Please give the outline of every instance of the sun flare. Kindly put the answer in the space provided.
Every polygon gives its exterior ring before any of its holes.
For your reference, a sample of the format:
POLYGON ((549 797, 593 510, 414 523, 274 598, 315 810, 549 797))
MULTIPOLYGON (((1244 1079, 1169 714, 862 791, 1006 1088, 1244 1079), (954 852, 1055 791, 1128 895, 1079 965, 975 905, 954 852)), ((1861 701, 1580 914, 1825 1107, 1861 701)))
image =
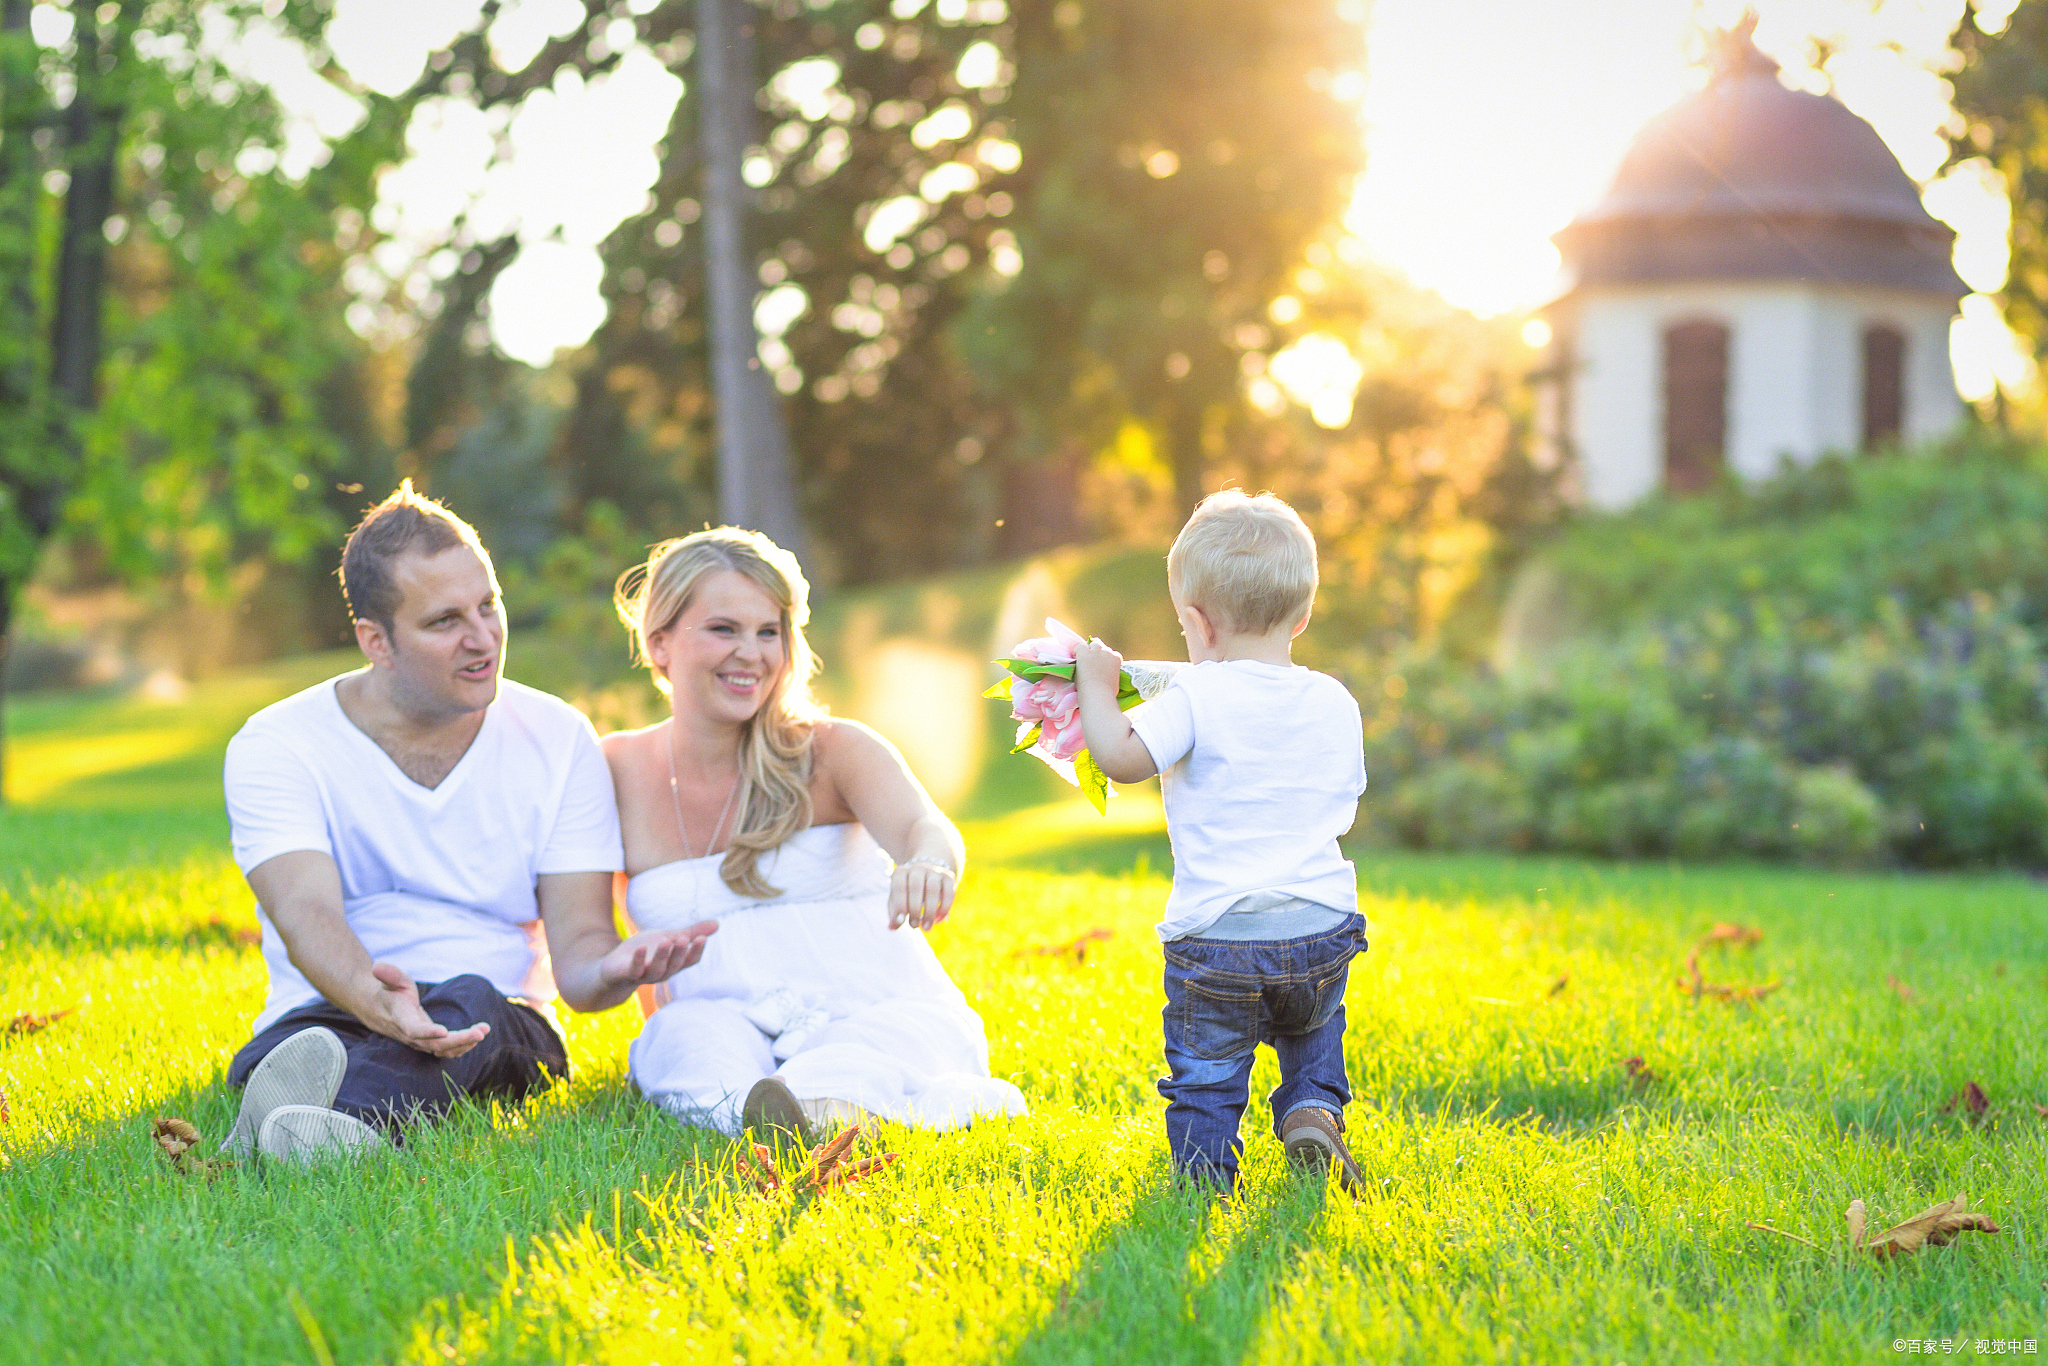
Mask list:
MULTIPOLYGON (((1369 31, 1370 76, 1365 101, 1370 158, 1347 224, 1377 255, 1457 305, 1488 316, 1532 307, 1550 293, 1559 258, 1548 238, 1601 193, 1631 138, 1650 117, 1701 85, 1702 30, 1732 24, 1743 11, 1739 0, 1571 0, 1540 6, 1493 0, 1452 10, 1420 0, 1378 0, 1369 31)), ((1957 230, 1956 267, 1974 291, 1953 328, 1952 356, 1963 395, 1981 398, 1998 378, 2010 387, 2026 382, 2029 370, 1987 297, 2005 281, 2008 210, 2000 180, 1979 162, 1941 174, 1950 88, 1940 72, 1948 37, 1962 17, 1963 0, 1778 0, 1758 5, 1757 45, 1781 63, 1787 84, 1833 95, 1873 125, 1925 193, 1928 210, 1957 230)), ((2001 27, 2012 6, 1999 0, 1977 6, 1980 26, 2001 27)))

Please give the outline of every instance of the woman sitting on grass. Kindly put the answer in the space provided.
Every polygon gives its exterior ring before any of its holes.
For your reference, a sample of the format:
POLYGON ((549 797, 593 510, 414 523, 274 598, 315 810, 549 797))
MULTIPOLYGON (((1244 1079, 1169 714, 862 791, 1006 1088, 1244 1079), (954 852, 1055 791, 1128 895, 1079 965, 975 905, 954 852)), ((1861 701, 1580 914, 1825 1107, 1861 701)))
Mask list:
POLYGON ((809 589, 794 558, 760 534, 722 527, 664 543, 620 579, 616 605, 673 713, 666 722, 605 738, 626 843, 626 913, 638 929, 694 927, 710 934, 702 960, 653 988, 655 1007, 630 1051, 630 1074, 645 1096, 684 1120, 729 1133, 764 1125, 798 1132, 867 1115, 942 1130, 983 1115, 1026 1113, 1019 1090, 989 1076, 984 1028, 919 933, 948 917, 964 857, 963 841, 889 744, 865 725, 828 717, 808 691, 814 661, 803 636, 809 589))

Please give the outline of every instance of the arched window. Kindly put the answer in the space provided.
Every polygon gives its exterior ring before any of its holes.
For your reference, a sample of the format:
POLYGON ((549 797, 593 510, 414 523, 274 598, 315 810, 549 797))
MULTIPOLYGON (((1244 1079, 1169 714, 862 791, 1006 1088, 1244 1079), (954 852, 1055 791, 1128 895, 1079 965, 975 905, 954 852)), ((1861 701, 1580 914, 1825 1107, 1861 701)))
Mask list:
POLYGON ((1885 324, 1875 324, 1865 328, 1862 335, 1862 420, 1861 447, 1866 450, 1897 442, 1903 430, 1905 336, 1899 329, 1885 324))
POLYGON ((1725 462, 1729 336, 1727 325, 1709 320, 1690 320, 1669 326, 1663 334, 1663 384, 1666 487, 1675 492, 1696 492, 1713 484, 1725 462))

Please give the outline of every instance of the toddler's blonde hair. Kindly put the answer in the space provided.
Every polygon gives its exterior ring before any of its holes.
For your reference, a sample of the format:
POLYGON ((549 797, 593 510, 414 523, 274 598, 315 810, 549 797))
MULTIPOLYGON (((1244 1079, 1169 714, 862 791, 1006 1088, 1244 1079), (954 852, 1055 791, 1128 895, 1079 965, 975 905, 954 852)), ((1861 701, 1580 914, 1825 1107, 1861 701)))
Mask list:
POLYGON ((1312 607, 1318 582, 1317 553, 1313 536, 1291 506, 1270 494, 1248 495, 1228 489, 1201 500, 1166 557, 1169 586, 1180 602, 1200 607, 1222 626, 1241 633, 1262 634, 1300 622, 1312 607))

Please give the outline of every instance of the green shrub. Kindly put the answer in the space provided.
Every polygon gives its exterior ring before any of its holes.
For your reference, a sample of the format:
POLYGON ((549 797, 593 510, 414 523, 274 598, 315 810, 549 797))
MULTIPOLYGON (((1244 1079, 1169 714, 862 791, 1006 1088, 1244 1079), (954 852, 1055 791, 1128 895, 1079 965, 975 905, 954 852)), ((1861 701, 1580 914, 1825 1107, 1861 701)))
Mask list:
POLYGON ((1650 628, 1568 651, 1537 673, 1511 678, 1437 657, 1417 659, 1368 724, 1368 829, 1419 847, 1541 849, 1623 856, 1741 857, 1849 865, 1885 861, 1936 867, 1986 863, 2036 865, 2048 860, 2048 760, 2042 722, 2048 711, 2048 639, 1980 596, 1918 623, 1893 608, 1851 635, 1838 623, 1704 615, 1697 626, 1650 628))
POLYGON ((1582 518, 1545 549, 1583 630, 1605 634, 1632 626, 1693 619, 1704 610, 1777 613, 1791 619, 1853 626, 1869 624, 1889 603, 1912 617, 1935 615, 1957 600, 1983 590, 2010 596, 2016 620, 2034 628, 2048 625, 2048 452, 1979 430, 1931 452, 1877 457, 1830 458, 1751 487, 1732 482, 1704 495, 1658 498, 1623 515, 1582 518))
POLYGON ((1751 487, 1732 480, 1701 496, 1655 499, 1624 514, 1578 517, 1540 552, 1548 621, 1516 653, 1536 658, 1507 677, 1436 648, 1402 661, 1397 678, 1353 680, 1368 705, 1367 765, 1374 785, 1361 812, 1370 835, 1423 847, 1558 850, 1624 856, 1739 857, 1841 864, 1884 862, 1933 867, 2048 864, 2048 453, 1979 429, 1929 453, 1823 461, 1751 487))

